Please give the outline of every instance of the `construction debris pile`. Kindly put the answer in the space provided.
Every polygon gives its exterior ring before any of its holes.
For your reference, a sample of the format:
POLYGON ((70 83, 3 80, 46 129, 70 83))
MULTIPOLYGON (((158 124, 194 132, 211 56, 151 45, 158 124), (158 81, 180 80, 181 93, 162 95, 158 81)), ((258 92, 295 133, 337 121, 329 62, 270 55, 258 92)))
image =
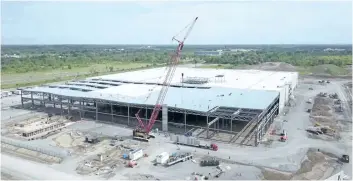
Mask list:
POLYGON ((36 116, 22 121, 7 125, 7 136, 13 137, 21 139, 25 139, 29 141, 31 140, 40 139, 44 139, 50 136, 57 134, 65 128, 70 124, 69 120, 66 119, 58 116, 54 116, 50 115, 46 117, 42 116, 36 116))
POLYGON ((336 170, 341 168, 342 165, 339 157, 332 154, 325 153, 320 150, 316 149, 309 149, 306 155, 306 159, 302 162, 299 170, 294 173, 290 172, 278 171, 266 168, 262 168, 263 179, 268 180, 324 180, 333 174, 336 170))
POLYGON ((308 127, 306 131, 310 134, 309 135, 315 138, 318 138, 326 140, 335 140, 339 138, 339 129, 338 122, 333 115, 333 109, 336 109, 336 105, 341 102, 339 101, 337 93, 331 94, 329 94, 321 92, 315 97, 313 106, 311 110, 310 117, 313 124, 313 126, 312 127, 308 127))
POLYGON ((143 150, 139 147, 141 143, 137 141, 131 140, 127 140, 121 141, 113 138, 110 143, 106 139, 106 150, 100 150, 100 152, 90 157, 83 162, 76 168, 76 172, 83 175, 86 175, 94 173, 95 175, 99 175, 105 178, 109 178, 113 176, 116 169, 120 169, 126 167, 133 167, 137 165, 136 161, 144 156, 147 156, 147 154, 143 154, 143 150))

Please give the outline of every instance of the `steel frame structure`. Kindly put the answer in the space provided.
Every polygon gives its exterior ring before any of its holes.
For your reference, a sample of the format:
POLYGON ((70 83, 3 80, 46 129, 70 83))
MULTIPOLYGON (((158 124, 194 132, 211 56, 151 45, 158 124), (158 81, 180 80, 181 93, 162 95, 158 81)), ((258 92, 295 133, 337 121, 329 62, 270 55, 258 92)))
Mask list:
MULTIPOLYGON (((259 141, 266 131, 273 120, 273 116, 278 109, 279 95, 265 110, 230 107, 225 107, 221 106, 212 108, 205 112, 193 110, 183 109, 171 106, 168 106, 168 113, 179 113, 184 115, 184 123, 167 122, 169 124, 184 127, 183 132, 188 132, 187 128, 202 129, 207 132, 207 138, 209 138, 209 131, 233 134, 237 134, 240 132, 233 131, 232 123, 235 121, 245 122, 249 124, 256 122, 256 127, 253 134, 255 136, 254 141, 254 146, 258 145, 259 141), (207 124, 204 126, 193 125, 187 124, 187 115, 201 116, 206 118, 207 124), (220 121, 225 121, 230 123, 230 130, 217 128, 216 124, 219 124, 220 121), (220 119, 213 123, 214 127, 213 129, 211 125, 207 125, 216 118, 220 119), (271 114, 271 116, 267 115, 271 114)), ((105 115, 111 116, 113 123, 115 117, 123 117, 127 118, 127 126, 136 126, 137 122, 136 118, 133 115, 132 109, 143 109, 148 111, 153 109, 153 105, 139 104, 133 104, 124 102, 120 102, 101 99, 80 97, 57 95, 50 93, 26 90, 21 90, 21 102, 23 107, 25 102, 30 101, 33 107, 36 100, 43 106, 47 104, 60 105, 61 112, 66 106, 68 115, 73 111, 78 111, 80 115, 80 118, 85 117, 85 113, 95 114, 95 119, 98 120, 98 116, 105 115), (113 110, 113 106, 120 106, 120 109, 127 109, 127 115, 114 114, 113 110), (99 112, 99 105, 110 105, 110 112, 99 112), (91 104, 93 105, 86 105, 91 104)), ((146 117, 140 118, 144 121, 148 121, 147 115, 146 117)), ((161 123, 161 120, 157 120, 157 123, 161 123)))

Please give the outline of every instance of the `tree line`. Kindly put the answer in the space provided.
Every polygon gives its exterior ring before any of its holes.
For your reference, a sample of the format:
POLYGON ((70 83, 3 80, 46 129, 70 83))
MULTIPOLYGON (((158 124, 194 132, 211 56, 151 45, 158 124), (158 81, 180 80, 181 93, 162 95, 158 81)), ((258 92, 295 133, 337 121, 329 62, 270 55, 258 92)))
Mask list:
MULTIPOLYGON (((51 45, 45 46, 40 45, 36 46, 2 46, 1 71, 5 73, 21 73, 44 70, 61 69, 70 69, 76 67, 82 67, 89 66, 93 64, 99 64, 119 62, 141 62, 153 64, 167 63, 170 59, 170 55, 174 52, 175 47, 169 46, 163 46, 147 47, 139 45, 129 46, 121 45, 117 46, 113 45, 51 45), (16 57, 11 57, 11 55, 19 55, 16 57)), ((303 46, 288 46, 290 45, 282 46, 278 45, 268 46, 248 46, 245 48, 255 48, 255 51, 239 52, 234 52, 230 50, 233 48, 243 48, 239 46, 213 46, 209 45, 201 46, 191 45, 185 47, 181 58, 197 61, 202 61, 213 64, 231 64, 235 66, 243 64, 257 64, 265 62, 285 62, 297 66, 312 66, 324 64, 333 64, 339 66, 351 65, 352 61, 352 53, 351 48, 341 47, 339 48, 347 48, 343 51, 324 51, 325 46, 311 46, 307 45, 303 46), (220 56, 195 56, 194 51, 207 51, 216 50, 223 47, 224 53, 220 56)))
POLYGON ((220 56, 206 56, 202 58, 206 63, 215 64, 228 64, 237 65, 248 64, 252 65, 253 64, 257 64, 267 62, 283 62, 291 64, 295 66, 313 66, 325 64, 333 64, 339 66, 352 65, 352 56, 351 51, 333 52, 315 52, 317 53, 309 52, 279 52, 251 51, 253 52, 229 53, 225 53, 220 56))

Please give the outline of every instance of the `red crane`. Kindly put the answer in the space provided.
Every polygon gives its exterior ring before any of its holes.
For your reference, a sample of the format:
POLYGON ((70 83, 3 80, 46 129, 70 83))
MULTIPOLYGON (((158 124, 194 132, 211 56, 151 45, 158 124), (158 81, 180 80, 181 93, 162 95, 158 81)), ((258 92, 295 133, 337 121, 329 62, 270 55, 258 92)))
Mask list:
POLYGON ((185 40, 186 40, 190 33, 198 18, 197 16, 192 22, 192 23, 185 27, 184 29, 188 28, 188 29, 184 37, 181 41, 176 39, 175 36, 171 39, 178 42, 178 46, 175 53, 173 54, 170 62, 167 68, 168 68, 167 73, 164 80, 162 85, 162 89, 161 89, 155 105, 148 123, 149 124, 145 125, 139 116, 140 109, 135 115, 139 123, 138 128, 133 131, 133 134, 134 138, 141 139, 147 141, 151 137, 149 134, 157 118, 162 107, 162 105, 166 96, 176 69, 176 66, 180 60, 181 52, 183 48, 185 40))

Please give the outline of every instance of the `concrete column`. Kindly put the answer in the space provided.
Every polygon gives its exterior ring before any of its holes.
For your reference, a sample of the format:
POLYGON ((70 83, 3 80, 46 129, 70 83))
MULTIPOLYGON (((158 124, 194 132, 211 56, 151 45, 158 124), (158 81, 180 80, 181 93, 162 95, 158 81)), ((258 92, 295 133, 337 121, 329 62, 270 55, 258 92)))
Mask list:
POLYGON ((145 110, 145 125, 148 125, 148 120, 147 113, 148 115, 147 111, 148 113, 147 107, 146 105, 145 110))
POLYGON ((184 127, 185 127, 184 131, 185 133, 187 129, 186 126, 186 110, 184 113, 184 127))
POLYGON ((33 92, 31 92, 31 95, 32 107, 34 107, 34 101, 33 96, 33 92))
POLYGON ((43 92, 42 94, 42 99, 43 105, 45 108, 45 97, 43 92))
POLYGON ((96 122, 98 119, 98 103, 96 101, 96 122))
POLYGON ((72 99, 68 98, 68 115, 70 115, 71 105, 71 100, 72 99))
POLYGON ((114 117, 113 119, 114 116, 113 115, 113 110, 112 103, 110 103, 111 109, 111 121, 113 122, 114 117))
POLYGON ((82 103, 83 102, 79 101, 79 110, 80 120, 82 120, 82 103))
POLYGON ((233 120, 231 118, 230 123, 230 131, 234 131, 232 129, 232 122, 233 120))
POLYGON ((62 96, 60 96, 59 100, 60 98, 60 107, 62 113, 62 108, 63 110, 62 105, 62 96))
POLYGON ((23 98, 22 89, 21 91, 21 95, 20 93, 21 97, 21 103, 22 109, 24 107, 23 98))
POLYGON ((168 108, 166 104, 165 103, 162 107, 162 131, 168 131, 168 108))
POLYGON ((130 107, 128 103, 128 124, 129 126, 130 118, 130 107))
POLYGON ((209 136, 209 126, 208 122, 209 124, 209 120, 208 113, 206 119, 207 117, 207 124, 206 137, 207 139, 209 136))

